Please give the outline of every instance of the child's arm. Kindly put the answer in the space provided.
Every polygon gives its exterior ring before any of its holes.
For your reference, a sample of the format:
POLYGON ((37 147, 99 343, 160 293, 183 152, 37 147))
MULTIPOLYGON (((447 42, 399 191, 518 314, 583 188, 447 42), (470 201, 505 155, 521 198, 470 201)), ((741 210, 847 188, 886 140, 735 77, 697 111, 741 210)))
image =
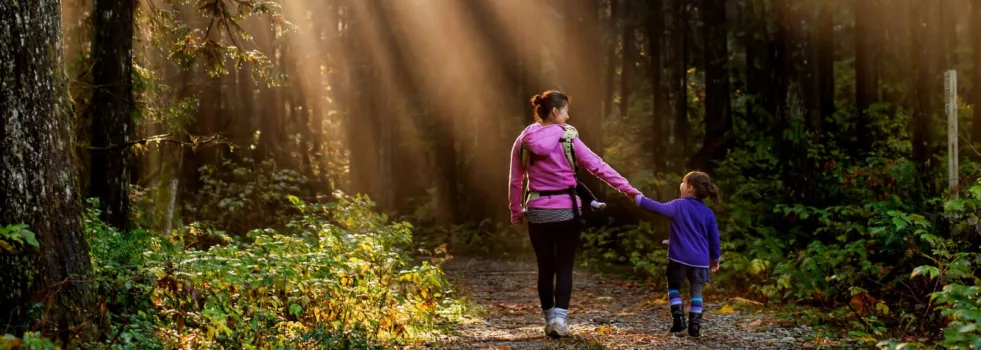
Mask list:
POLYGON ((708 238, 710 258, 711 265, 717 267, 720 261, 721 257, 720 241, 717 223, 715 218, 713 214, 710 220, 708 227, 708 238))
POLYGON ((663 216, 670 218, 676 214, 677 208, 677 201, 673 201, 666 203, 661 203, 650 199, 640 194, 635 197, 635 203, 641 208, 647 211, 656 213, 663 216))

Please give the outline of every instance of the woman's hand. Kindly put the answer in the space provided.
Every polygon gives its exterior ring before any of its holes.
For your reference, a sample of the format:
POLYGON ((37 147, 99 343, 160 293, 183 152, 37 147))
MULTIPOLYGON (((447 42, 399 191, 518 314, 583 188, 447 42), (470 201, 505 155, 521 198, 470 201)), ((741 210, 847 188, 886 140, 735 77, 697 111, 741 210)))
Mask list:
POLYGON ((714 261, 710 262, 710 269, 713 273, 718 271, 719 269, 720 263, 717 261, 714 261))

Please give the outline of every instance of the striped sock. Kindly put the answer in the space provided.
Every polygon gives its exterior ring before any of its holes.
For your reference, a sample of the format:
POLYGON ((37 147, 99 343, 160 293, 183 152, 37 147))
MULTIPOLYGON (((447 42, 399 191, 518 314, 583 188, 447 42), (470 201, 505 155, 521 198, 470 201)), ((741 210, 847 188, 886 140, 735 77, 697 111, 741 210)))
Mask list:
POLYGON ((676 289, 670 289, 669 291, 669 295, 670 305, 680 305, 682 304, 682 300, 680 295, 680 291, 676 289))
POLYGON ((703 309, 703 301, 701 297, 697 297, 699 298, 692 298, 691 303, 691 312, 694 313, 702 313, 703 309))
POLYGON ((702 292, 704 287, 703 283, 692 283, 690 288, 691 300, 691 313, 703 313, 703 305, 702 292))

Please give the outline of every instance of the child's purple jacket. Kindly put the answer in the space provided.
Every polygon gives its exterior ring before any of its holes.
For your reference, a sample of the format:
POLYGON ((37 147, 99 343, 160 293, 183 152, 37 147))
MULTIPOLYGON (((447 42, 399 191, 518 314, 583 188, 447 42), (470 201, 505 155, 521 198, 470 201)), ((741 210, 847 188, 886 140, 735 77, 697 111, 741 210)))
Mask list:
POLYGON ((709 267, 710 262, 719 262, 721 253, 718 229, 714 213, 701 200, 691 197, 673 200, 667 203, 660 203, 652 200, 642 195, 637 195, 635 199, 638 206, 645 210, 670 218, 668 255, 669 259, 685 265, 696 267, 709 267))
MULTIPOLYGON (((563 190, 577 186, 573 171, 569 164, 561 145, 560 140, 565 130, 563 126, 558 124, 543 126, 538 122, 528 126, 515 141, 511 153, 509 191, 509 203, 512 222, 517 222, 523 204, 522 191, 522 181, 526 175, 529 179, 529 186, 532 191, 552 191, 563 190), (520 151, 523 145, 531 153, 534 164, 525 169, 522 164, 520 151)), ((573 142, 574 154, 579 165, 607 183, 611 187, 632 196, 641 192, 629 185, 627 181, 577 138, 573 142)), ((543 196, 528 203, 528 208, 555 209, 573 208, 570 196, 561 195, 559 196, 543 196)), ((577 199, 580 208, 582 207, 581 200, 577 199)))

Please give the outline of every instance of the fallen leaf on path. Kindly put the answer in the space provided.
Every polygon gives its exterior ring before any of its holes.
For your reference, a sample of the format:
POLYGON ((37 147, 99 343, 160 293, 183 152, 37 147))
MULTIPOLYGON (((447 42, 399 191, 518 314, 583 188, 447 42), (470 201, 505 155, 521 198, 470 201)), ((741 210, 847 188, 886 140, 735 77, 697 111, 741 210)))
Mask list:
POLYGON ((763 322, 759 319, 756 320, 751 322, 745 325, 744 324, 744 328, 748 328, 757 327, 761 326, 763 322))
POLYGON ((597 333, 602 334, 610 334, 614 331, 610 328, 605 326, 601 326, 596 329, 596 331, 597 333))
POLYGON ((720 314, 731 314, 735 312, 734 308, 728 304, 723 306, 715 313, 720 314))
POLYGON ((734 297, 730 299, 731 301, 739 303, 743 303, 761 306, 764 304, 761 302, 756 301, 743 298, 739 297, 734 297))

